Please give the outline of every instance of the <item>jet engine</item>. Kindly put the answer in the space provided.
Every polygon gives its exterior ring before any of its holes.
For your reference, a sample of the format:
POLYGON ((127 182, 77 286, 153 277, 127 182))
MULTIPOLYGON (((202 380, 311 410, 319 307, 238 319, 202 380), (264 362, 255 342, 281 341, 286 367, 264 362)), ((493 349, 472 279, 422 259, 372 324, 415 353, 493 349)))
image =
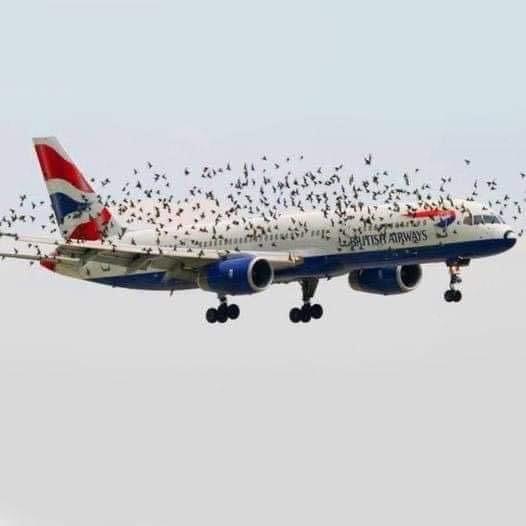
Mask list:
POLYGON ((202 269, 198 276, 197 283, 201 289, 227 295, 237 295, 250 294, 262 291, 268 288, 272 283, 274 276, 272 265, 265 259, 244 254, 231 255, 224 259, 220 260, 208 265, 202 269))
POLYGON ((415 289, 421 280, 422 276, 422 267, 419 265, 401 265, 403 266, 365 269, 352 271, 349 275, 349 284, 352 289, 359 291, 376 294, 388 295, 399 294, 409 292, 415 289))

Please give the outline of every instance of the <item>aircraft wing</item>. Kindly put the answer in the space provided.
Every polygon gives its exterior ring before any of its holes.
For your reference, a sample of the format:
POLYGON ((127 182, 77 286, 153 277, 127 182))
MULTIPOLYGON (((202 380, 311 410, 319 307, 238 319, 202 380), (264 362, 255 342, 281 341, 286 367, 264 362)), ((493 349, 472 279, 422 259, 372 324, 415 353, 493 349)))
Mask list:
MULTIPOLYGON (((95 262, 108 265, 116 265, 124 267, 130 272, 152 268, 174 272, 181 271, 197 271, 202 267, 216 261, 237 253, 232 251, 191 248, 179 248, 156 246, 150 246, 122 243, 116 240, 94 241, 77 241, 65 242, 47 238, 19 236, 15 234, 0 234, 0 237, 7 237, 12 239, 18 244, 22 244, 24 249, 15 247, 12 252, 0 252, 0 258, 5 258, 38 261, 47 260, 79 265, 81 267, 90 262, 95 262)), ((302 263, 304 259, 290 252, 276 252, 244 251, 244 253, 265 258, 275 270, 293 267, 302 263)))

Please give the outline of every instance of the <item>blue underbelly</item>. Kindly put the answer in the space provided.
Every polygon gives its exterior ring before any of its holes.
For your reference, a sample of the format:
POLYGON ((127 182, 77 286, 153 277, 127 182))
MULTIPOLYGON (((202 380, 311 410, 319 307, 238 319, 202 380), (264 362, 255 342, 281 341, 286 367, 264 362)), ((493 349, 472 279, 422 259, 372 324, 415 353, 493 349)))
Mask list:
POLYGON ((352 270, 403 264, 421 264, 446 261, 461 258, 469 259, 494 255, 504 252, 510 247, 508 241, 503 239, 485 240, 438 245, 373 251, 354 252, 334 254, 325 256, 317 256, 306 258, 302 265, 276 272, 276 280, 300 279, 306 277, 327 277, 346 273, 352 270))
POLYGON ((171 278, 166 279, 166 272, 161 271, 159 272, 151 272, 131 274, 127 274, 102 278, 91 279, 90 281, 97 283, 116 287, 143 290, 172 291, 170 290, 183 290, 196 288, 195 283, 184 280, 171 278))
MULTIPOLYGON (((275 282, 287 281, 309 277, 320 278, 344 274, 352 270, 404 264, 413 264, 439 262, 451 260, 458 258, 474 258, 495 255, 510 248, 509 243, 503 239, 493 239, 440 245, 415 247, 404 249, 340 253, 323 256, 306 257, 301 265, 275 272, 275 282)), ((164 291, 193 289, 197 287, 195 282, 172 278, 166 278, 166 272, 158 271, 92 279, 91 281, 116 287, 135 289, 164 291)))

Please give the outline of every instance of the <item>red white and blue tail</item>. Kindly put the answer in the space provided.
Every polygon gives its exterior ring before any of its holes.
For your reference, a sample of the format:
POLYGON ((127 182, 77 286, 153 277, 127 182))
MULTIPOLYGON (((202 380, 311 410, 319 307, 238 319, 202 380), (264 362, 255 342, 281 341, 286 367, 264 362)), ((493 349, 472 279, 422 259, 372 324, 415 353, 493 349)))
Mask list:
POLYGON ((65 239, 89 241, 94 241, 118 235, 121 230, 109 211, 62 147, 56 138, 52 137, 33 138, 36 152, 50 197, 52 206, 61 232, 65 239))

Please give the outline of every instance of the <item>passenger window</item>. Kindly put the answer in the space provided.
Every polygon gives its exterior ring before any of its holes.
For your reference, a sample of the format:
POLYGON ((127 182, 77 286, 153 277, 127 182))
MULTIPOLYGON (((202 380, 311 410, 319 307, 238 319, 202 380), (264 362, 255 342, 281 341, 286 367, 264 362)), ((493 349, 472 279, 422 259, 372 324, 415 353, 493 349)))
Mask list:
POLYGON ((463 223, 466 225, 473 225, 473 217, 471 215, 467 215, 464 219, 463 223))
POLYGON ((474 225, 477 225, 484 224, 484 220, 482 215, 475 215, 474 218, 474 225))

